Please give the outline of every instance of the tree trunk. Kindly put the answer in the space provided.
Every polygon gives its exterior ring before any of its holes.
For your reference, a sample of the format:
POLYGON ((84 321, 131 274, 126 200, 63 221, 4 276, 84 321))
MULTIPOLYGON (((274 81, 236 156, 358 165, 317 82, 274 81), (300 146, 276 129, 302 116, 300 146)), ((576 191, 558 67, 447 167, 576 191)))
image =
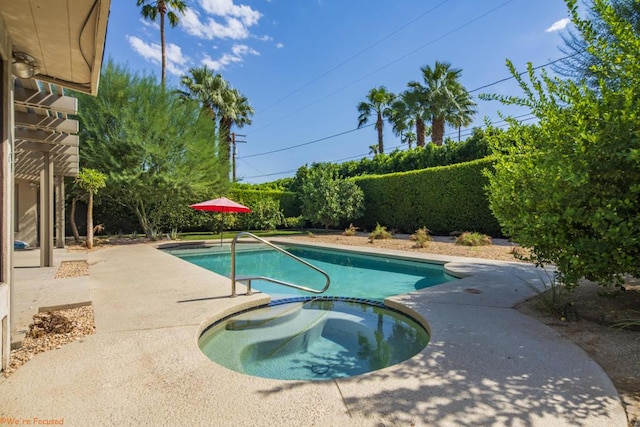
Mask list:
POLYGON ((161 79, 162 87, 165 88, 166 72, 166 55, 165 38, 165 34, 164 19, 165 15, 163 10, 160 10, 160 22, 161 44, 161 54, 162 58, 161 73, 161 79))
POLYGON ((78 230, 75 219, 76 211, 76 206, 78 198, 77 196, 73 197, 71 205, 70 214, 70 222, 74 238, 74 240, 76 244, 80 244, 80 238, 78 230))
POLYGON ((444 130, 444 117, 434 117, 432 124, 432 141, 435 145, 440 146, 443 144, 444 130))
POLYGON ((86 235, 87 233, 86 244, 88 249, 93 249, 93 193, 89 192, 87 211, 87 226, 86 235))
POLYGON ((378 118, 376 123, 376 127, 378 134, 378 151, 379 155, 384 153, 383 134, 383 123, 382 116, 380 112, 378 112, 378 118))
POLYGON ((425 125, 423 120, 421 119, 417 119, 416 122, 416 146, 419 147, 424 147, 425 145, 425 125))

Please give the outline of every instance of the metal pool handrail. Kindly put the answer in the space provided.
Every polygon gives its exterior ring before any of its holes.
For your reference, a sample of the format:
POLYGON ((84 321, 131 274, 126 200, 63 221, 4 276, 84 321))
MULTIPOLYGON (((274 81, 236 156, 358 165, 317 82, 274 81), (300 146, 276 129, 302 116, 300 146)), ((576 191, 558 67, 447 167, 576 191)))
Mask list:
POLYGON ((305 291, 318 294, 325 292, 330 287, 330 277, 326 272, 302 259, 260 237, 248 232, 238 232, 231 242, 231 297, 237 296, 236 291, 236 281, 247 282, 247 295, 252 295, 251 280, 263 280, 305 291), (276 250, 322 274, 326 280, 325 286, 321 290, 317 290, 303 286, 265 276, 246 276, 236 277, 236 264, 235 260, 236 250, 236 243, 240 237, 247 236, 267 245, 276 250))

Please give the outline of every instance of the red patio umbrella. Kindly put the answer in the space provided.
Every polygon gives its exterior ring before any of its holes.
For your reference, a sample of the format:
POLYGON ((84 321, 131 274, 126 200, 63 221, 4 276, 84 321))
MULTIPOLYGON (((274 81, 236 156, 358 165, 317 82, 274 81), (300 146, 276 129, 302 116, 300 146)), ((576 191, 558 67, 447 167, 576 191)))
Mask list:
POLYGON ((190 207, 196 209, 195 210, 221 212, 223 214, 222 217, 220 243, 222 245, 224 217, 224 213, 230 212, 233 213, 250 213, 251 209, 243 205, 224 197, 219 198, 190 205, 190 207))

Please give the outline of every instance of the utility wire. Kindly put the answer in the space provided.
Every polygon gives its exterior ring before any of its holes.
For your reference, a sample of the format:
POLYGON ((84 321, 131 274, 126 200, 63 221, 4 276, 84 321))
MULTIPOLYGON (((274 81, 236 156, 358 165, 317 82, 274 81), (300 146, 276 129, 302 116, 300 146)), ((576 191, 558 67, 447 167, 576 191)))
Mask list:
POLYGON ((342 132, 325 137, 314 140, 307 142, 283 148, 255 154, 250 155, 242 157, 243 159, 265 155, 285 151, 291 149, 300 147, 312 144, 333 138, 340 136, 360 130, 369 127, 376 125, 374 124, 368 124, 370 125, 365 125, 361 127, 342 132))
POLYGON ((259 112, 260 113, 268 110, 288 98, 306 88, 348 63, 385 41, 438 8, 448 2, 450 0, 445 0, 408 22, 372 44, 364 49, 326 71, 310 81, 269 105, 259 112))
MULTIPOLYGON (((553 64, 570 58, 576 56, 585 51, 581 51, 570 55, 568 55, 554 60, 538 66, 531 68, 534 70, 536 70, 553 64)), ((513 75, 508 77, 501 79, 486 85, 481 86, 467 92, 472 93, 495 85, 515 78, 513 75)), ((518 76, 526 75, 529 71, 524 71, 518 74, 518 76)))
POLYGON ((410 56, 444 38, 466 27, 514 1, 515 0, 508 0, 480 15, 462 24, 434 39, 422 45, 367 74, 338 89, 298 109, 291 112, 252 132, 254 134, 283 120, 320 102, 332 96, 381 71, 410 56))
MULTIPOLYGON (((250 179, 266 177, 287 174, 296 172, 299 169, 291 169, 291 170, 276 172, 267 174, 244 177, 244 179, 250 179)), ((356 155, 327 162, 340 163, 349 160, 366 157, 370 155, 370 153, 364 153, 356 155)), ((518 122, 520 123, 532 120, 536 118, 533 114, 529 113, 527 114, 523 114, 519 116, 511 117, 513 119, 524 118, 518 122), (534 117, 522 118, 527 116, 532 116, 534 117)), ((500 128, 508 125, 507 120, 502 120, 491 124, 504 123, 501 125, 496 127, 500 128)), ((402 144, 390 147, 391 149, 400 148, 404 145, 402 144)), ((444 136, 448 136, 457 133, 457 131, 454 131, 447 134, 444 136)), ((482 128, 485 126, 477 127, 478 128, 482 128)), ((468 131, 469 129, 464 130, 468 131)))
MULTIPOLYGON (((329 139, 349 133, 368 127, 375 125, 371 124, 336 134, 305 143, 267 152, 259 153, 243 157, 244 158, 254 157, 283 151, 318 142, 329 139)), ((573 57, 583 52, 578 52, 571 55, 568 55, 554 60, 538 66, 533 67, 533 71, 573 57)), ((495 85, 515 78, 514 76, 510 76, 479 87, 467 92, 472 93, 495 85)), ((521 76, 528 72, 527 71, 517 74, 521 76)))

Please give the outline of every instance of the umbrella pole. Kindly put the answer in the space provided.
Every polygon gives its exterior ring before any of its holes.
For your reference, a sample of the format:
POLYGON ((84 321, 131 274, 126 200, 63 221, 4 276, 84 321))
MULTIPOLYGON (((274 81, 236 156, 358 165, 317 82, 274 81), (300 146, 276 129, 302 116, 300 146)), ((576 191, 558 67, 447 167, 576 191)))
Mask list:
POLYGON ((220 246, 222 247, 223 234, 224 224, 224 212, 222 212, 221 215, 221 221, 220 238, 220 246))

